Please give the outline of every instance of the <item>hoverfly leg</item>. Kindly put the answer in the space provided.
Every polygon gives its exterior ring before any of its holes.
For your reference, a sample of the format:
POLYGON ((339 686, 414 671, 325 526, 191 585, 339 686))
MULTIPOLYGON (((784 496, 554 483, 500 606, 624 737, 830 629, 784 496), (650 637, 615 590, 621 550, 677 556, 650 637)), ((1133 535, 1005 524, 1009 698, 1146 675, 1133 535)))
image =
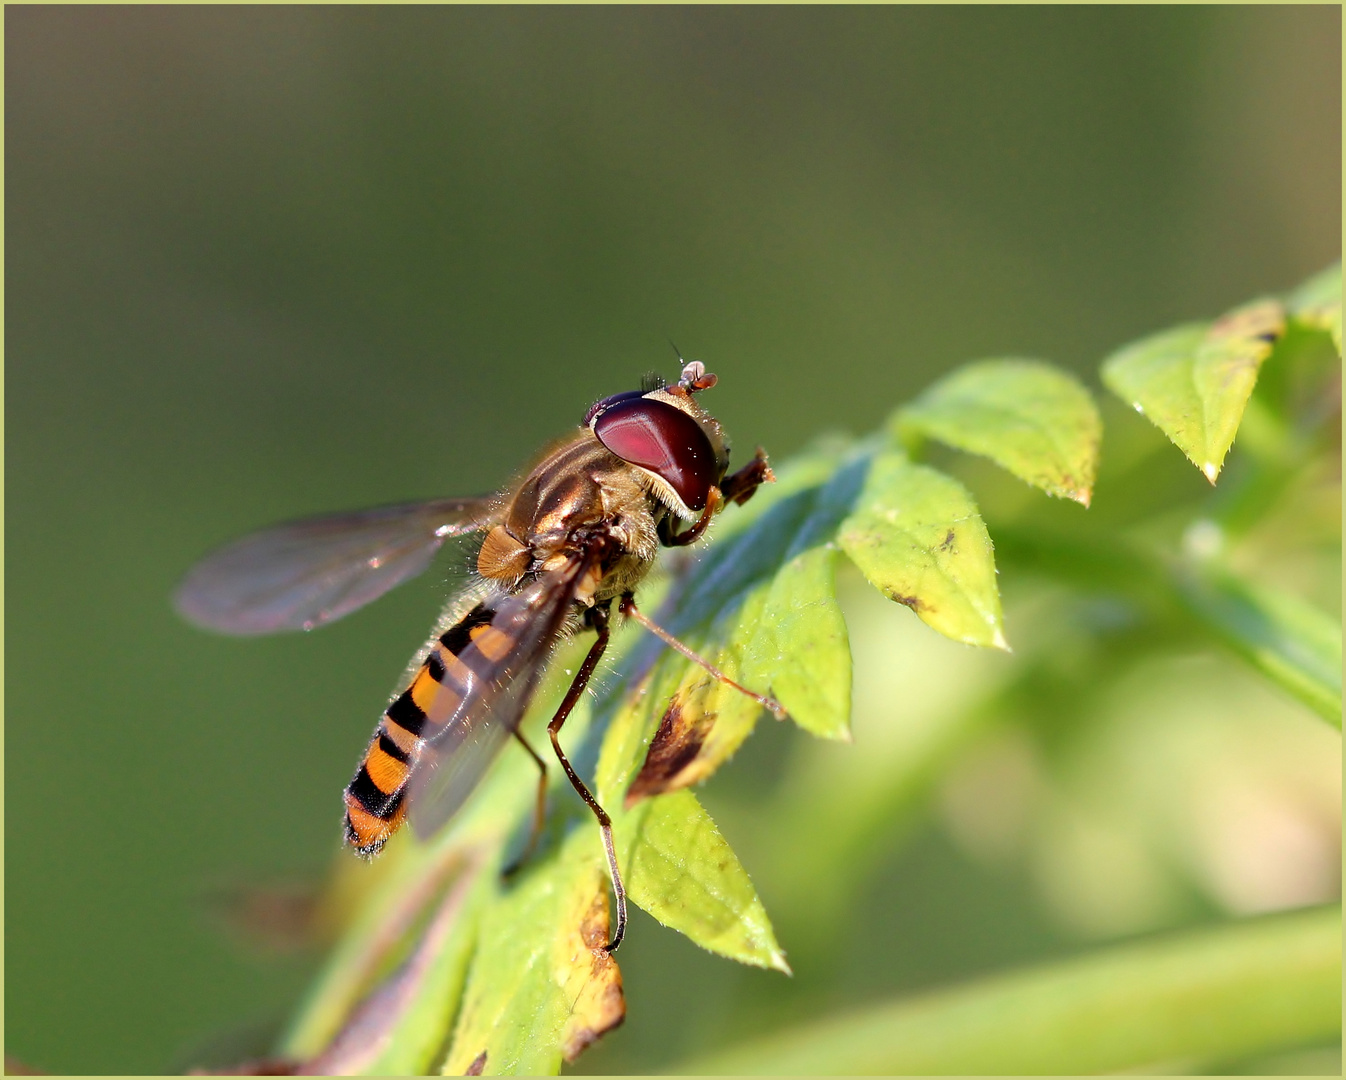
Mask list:
POLYGON ((726 504, 732 502, 741 505, 750 499, 761 484, 775 482, 775 477, 769 465, 765 451, 759 447, 754 456, 742 469, 724 479, 721 485, 721 493, 726 504))
POLYGON ((713 677, 757 702, 769 711, 779 720, 787 719, 788 715, 783 706, 773 697, 756 693, 733 680, 674 636, 644 615, 636 606, 633 596, 628 593, 622 597, 619 607, 620 613, 633 619, 664 642, 668 646, 703 668, 713 677))
POLYGON ((677 520, 671 514, 661 520, 658 527, 658 534, 663 545, 668 547, 685 546, 694 543, 705 531, 713 515, 724 504, 719 488, 711 486, 707 498, 706 505, 699 519, 685 532, 677 534, 673 531, 677 520))
POLYGON ((578 701, 607 646, 610 637, 608 601, 589 609, 589 619, 598 633, 598 638, 590 649, 559 708, 547 727, 554 751, 571 784, 598 820, 609 865, 616 906, 616 923, 612 939, 604 948, 610 954, 618 948, 624 935, 627 919, 625 891, 617 861, 611 826, 611 819, 575 771, 561 747, 558 738, 560 729, 578 701))
POLYGON ((546 808, 547 770, 546 763, 532 747, 516 727, 512 733, 538 766, 540 773, 533 820, 528 841, 520 855, 501 871, 505 878, 512 876, 530 859, 536 848, 545 824, 546 808))
POLYGON ((685 546, 694 543, 705 531, 715 513, 730 503, 742 504, 747 502, 762 483, 774 482, 775 478, 765 452, 759 447, 754 458, 741 469, 724 479, 720 487, 710 486, 705 507, 697 521, 686 531, 680 534, 675 533, 676 519, 671 516, 663 518, 658 525, 658 533, 661 543, 667 547, 685 546))

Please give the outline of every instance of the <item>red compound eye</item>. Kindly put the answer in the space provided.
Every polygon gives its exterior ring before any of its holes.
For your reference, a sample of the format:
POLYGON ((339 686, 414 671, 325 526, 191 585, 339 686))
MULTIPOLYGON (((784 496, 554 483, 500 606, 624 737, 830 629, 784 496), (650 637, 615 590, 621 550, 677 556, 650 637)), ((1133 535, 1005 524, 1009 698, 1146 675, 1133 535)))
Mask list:
POLYGON ((616 401, 598 414, 592 423, 592 429, 604 446, 623 460, 646 469, 665 480, 690 511, 704 510, 710 489, 716 479, 715 455, 707 435, 691 416, 664 402, 642 398, 616 401))
POLYGON ((589 426, 595 417, 620 402, 642 398, 647 391, 641 390, 623 392, 600 400, 591 406, 585 416, 583 424, 589 426))

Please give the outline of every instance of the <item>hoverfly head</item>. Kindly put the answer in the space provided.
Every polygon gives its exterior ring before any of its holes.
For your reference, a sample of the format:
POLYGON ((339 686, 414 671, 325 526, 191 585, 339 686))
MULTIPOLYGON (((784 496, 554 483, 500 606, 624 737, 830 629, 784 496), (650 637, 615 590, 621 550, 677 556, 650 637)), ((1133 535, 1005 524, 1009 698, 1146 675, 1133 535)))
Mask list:
POLYGON ((685 364, 678 383, 617 394, 595 403, 586 414, 585 424, 609 451, 641 471, 652 493, 679 517, 693 521, 705 507, 712 486, 719 484, 727 469, 730 451, 719 424, 691 396, 716 384, 716 379, 699 360, 685 364))

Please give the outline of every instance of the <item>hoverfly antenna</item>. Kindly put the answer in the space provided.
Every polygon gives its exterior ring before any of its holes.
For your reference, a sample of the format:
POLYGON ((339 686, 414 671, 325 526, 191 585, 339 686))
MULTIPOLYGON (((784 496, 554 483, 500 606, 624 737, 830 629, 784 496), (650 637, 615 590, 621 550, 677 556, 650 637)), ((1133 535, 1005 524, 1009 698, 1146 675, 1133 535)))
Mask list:
POLYGON ((713 387, 718 381, 716 375, 706 372, 704 363, 697 361, 685 362, 678 384, 689 393, 693 393, 713 387))

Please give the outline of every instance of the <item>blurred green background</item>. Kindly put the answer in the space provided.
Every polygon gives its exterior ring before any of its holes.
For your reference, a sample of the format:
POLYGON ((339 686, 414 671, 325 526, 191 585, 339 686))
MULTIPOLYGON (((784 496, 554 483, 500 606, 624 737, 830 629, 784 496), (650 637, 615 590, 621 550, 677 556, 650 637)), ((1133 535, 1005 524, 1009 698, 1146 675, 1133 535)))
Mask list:
MULTIPOLYGON (((310 512, 490 489, 599 397, 676 366, 668 338, 722 376, 712 406, 742 450, 758 442, 783 459, 823 429, 871 430, 892 407, 959 362, 987 355, 1032 354, 1092 375, 1108 350, 1141 334, 1295 283, 1338 256, 1341 232, 1340 9, 1336 7, 731 9, 12 7, 6 9, 7 496, 6 1047, 26 1064, 61 1072, 152 1072, 254 1054, 295 1006, 317 954, 268 950, 219 897, 318 883, 338 852, 341 792, 393 681, 435 616, 445 574, 438 572, 320 634, 246 642, 210 637, 178 622, 167 601, 176 580, 205 550, 246 530, 310 512)), ((760 807, 883 790, 899 749, 1004 674, 1004 663, 939 639, 858 587, 848 601, 857 656, 857 747, 824 746, 767 724, 703 795, 756 879, 797 978, 733 968, 638 915, 622 954, 631 1019, 581 1065, 639 1070, 809 1014, 1154 928, 1325 899, 1339 888, 1339 741, 1323 725, 1217 656, 1186 656, 1148 672, 1050 769, 1009 731, 971 748, 911 814, 871 838, 871 856, 837 887, 814 881, 760 807), (1226 798, 1270 790, 1268 862, 1220 861, 1226 798), (1199 749, 1217 714, 1231 762, 1213 763, 1199 749), (1192 805, 1168 807, 1157 791, 1194 790, 1192 805), (1088 791, 1086 813, 1061 793, 1088 791)))

